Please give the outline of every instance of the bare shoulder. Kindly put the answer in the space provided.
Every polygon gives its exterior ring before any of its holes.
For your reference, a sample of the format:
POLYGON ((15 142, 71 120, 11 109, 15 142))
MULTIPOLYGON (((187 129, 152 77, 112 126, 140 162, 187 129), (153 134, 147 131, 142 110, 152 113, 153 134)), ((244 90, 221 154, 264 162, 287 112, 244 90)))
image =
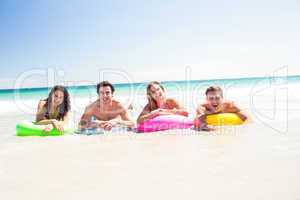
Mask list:
POLYGON ((116 100, 112 100, 113 106, 113 108, 119 110, 123 111, 126 110, 125 106, 120 102, 116 100))
POLYGON ((86 106, 85 111, 88 112, 93 112, 91 111, 95 110, 96 106, 97 108, 98 101, 97 100, 93 102, 86 106))
POLYGON ((38 107, 41 108, 45 106, 46 102, 45 100, 40 100, 38 104, 38 107))
POLYGON ((166 102, 172 104, 178 103, 178 101, 176 99, 172 98, 168 98, 167 97, 166 102))
POLYGON ((223 108, 224 112, 232 112, 237 113, 235 112, 240 112, 241 110, 240 106, 236 105, 233 101, 228 101, 223 103, 223 108))
POLYGON ((199 104, 198 107, 198 108, 207 109, 208 109, 208 104, 206 103, 201 103, 203 104, 199 104))
POLYGON ((167 98, 166 101, 167 106, 170 108, 170 109, 179 107, 179 102, 175 99, 171 98, 167 98))
POLYGON ((227 101, 223 102, 223 104, 224 106, 229 108, 236 107, 236 104, 232 101, 227 101))

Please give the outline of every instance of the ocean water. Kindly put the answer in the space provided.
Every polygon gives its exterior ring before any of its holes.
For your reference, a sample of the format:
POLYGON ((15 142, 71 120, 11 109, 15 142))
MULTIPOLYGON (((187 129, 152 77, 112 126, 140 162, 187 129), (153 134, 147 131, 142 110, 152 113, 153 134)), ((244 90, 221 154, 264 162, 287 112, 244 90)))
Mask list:
MULTIPOLYGON (((205 97, 204 93, 206 88, 212 85, 218 85, 223 87, 225 99, 232 100, 242 104, 248 109, 251 105, 251 100, 253 105, 255 104, 259 105, 263 102, 255 101, 258 96, 268 95, 273 92, 277 92, 282 90, 297 89, 300 80, 300 76, 290 76, 288 77, 273 77, 253 78, 231 79, 205 80, 182 81, 162 82, 167 92, 167 96, 175 98, 185 106, 192 114, 199 103, 203 102, 205 97)), ((30 117, 35 114, 39 99, 46 99, 51 88, 32 88, 18 89, 0 90, 1 114, 13 112, 21 112, 30 117)), ((134 107, 134 118, 138 114, 146 103, 146 87, 147 83, 135 83, 131 84, 115 84, 116 91, 114 97, 126 105, 132 104, 134 107)), ((97 99, 96 86, 94 85, 87 86, 67 87, 71 98, 72 110, 75 116, 82 114, 84 108, 91 102, 97 99)), ((290 93, 288 97, 290 104, 296 96, 294 98, 290 93)))
MULTIPOLYGON (((300 199, 300 137, 299 132, 300 96, 297 92, 300 88, 300 76, 290 76, 288 77, 273 77, 238 79, 181 81, 163 82, 167 92, 167 96, 175 98, 183 104, 190 113, 192 119, 195 115, 195 110, 198 104, 204 101, 204 90, 211 85, 218 85, 223 88, 225 99, 234 101, 253 117, 253 123, 241 126, 220 127, 214 132, 200 132, 192 130, 172 130, 150 134, 136 134, 132 132, 109 132, 99 135, 67 135, 59 137, 15 137, 15 124, 23 120, 33 120, 39 100, 47 97, 50 88, 7 90, 0 90, 0 193, 3 199, 81 199, 85 198, 94 199, 102 198, 111 199, 129 198, 134 199, 160 199, 164 198, 181 199, 281 199, 300 199)), ((146 83, 136 83, 134 84, 116 84, 116 91, 114 97, 126 105, 132 104, 134 109, 130 112, 135 120, 146 103, 146 83)), ((72 106, 72 124, 77 123, 86 105, 98 98, 95 86, 69 87, 72 106)))

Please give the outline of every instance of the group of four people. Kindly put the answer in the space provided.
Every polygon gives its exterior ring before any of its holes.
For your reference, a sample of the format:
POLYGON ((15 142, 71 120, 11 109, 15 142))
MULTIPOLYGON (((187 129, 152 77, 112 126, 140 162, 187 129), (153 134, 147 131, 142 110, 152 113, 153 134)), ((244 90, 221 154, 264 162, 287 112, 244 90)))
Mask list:
MULTIPOLYGON (((120 125, 133 128, 136 124, 129 114, 128 109, 118 101, 114 99, 114 94, 115 88, 109 81, 104 81, 97 84, 98 99, 87 106, 80 120, 79 125, 79 129, 92 128, 102 128, 105 130, 110 130, 114 127, 120 125)), ((63 131, 65 125, 69 123, 70 109, 70 97, 66 88, 62 86, 54 86, 46 99, 39 101, 38 110, 36 116, 36 124, 45 125, 45 131, 50 131, 54 128, 63 131)), ((172 98, 167 98, 165 89, 161 83, 154 81, 147 85, 147 96, 148 102, 143 109, 137 119, 137 125, 161 115, 176 115, 189 116, 188 112, 179 102, 172 98)), ((249 116, 245 113, 232 102, 226 101, 223 100, 223 93, 221 88, 217 86, 212 86, 206 89, 206 102, 197 106, 197 114, 194 121, 194 128, 200 130, 214 130, 213 128, 208 126, 206 122, 206 116, 211 114, 222 113, 235 113, 244 121, 248 120, 249 116)))

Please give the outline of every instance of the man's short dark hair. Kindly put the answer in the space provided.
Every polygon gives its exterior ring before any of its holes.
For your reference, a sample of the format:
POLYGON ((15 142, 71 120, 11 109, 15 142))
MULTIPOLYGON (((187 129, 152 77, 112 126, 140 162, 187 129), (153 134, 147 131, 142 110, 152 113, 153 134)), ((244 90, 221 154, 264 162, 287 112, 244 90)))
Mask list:
POLYGON ((109 86, 111 88, 112 94, 113 94, 115 90, 114 86, 109 82, 107 81, 103 81, 97 84, 97 92, 99 95, 99 91, 100 87, 104 87, 109 86))
POLYGON ((209 86, 211 87, 207 88, 205 93, 206 95, 210 92, 220 92, 221 94, 221 96, 223 96, 223 92, 221 88, 218 86, 209 86))

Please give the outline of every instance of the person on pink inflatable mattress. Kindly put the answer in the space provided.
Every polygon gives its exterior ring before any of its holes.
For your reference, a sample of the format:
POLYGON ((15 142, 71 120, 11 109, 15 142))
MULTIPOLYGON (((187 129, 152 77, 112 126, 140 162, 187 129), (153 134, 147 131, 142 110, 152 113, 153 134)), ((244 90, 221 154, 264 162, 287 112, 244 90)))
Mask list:
POLYGON ((166 98, 165 89, 159 82, 156 81, 150 82, 147 87, 147 96, 148 102, 142 111, 137 119, 137 123, 140 124, 161 115, 179 115, 186 116, 186 117, 190 114, 174 99, 170 98, 166 98))

